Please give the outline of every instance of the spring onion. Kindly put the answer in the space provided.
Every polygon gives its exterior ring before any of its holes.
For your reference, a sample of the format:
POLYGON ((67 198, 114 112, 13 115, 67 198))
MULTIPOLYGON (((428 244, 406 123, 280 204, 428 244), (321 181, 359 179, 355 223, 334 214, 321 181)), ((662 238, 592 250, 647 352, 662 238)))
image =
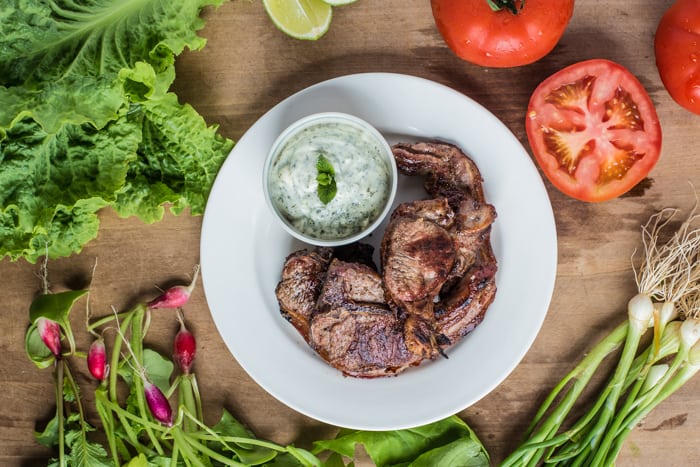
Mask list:
POLYGON ((502 462, 501 466, 536 466, 544 462, 577 466, 613 466, 628 434, 654 408, 689 380, 700 368, 700 229, 692 226, 697 217, 693 210, 666 242, 659 240, 678 210, 665 209, 652 216, 642 228, 643 257, 639 267, 633 267, 638 293, 628 301, 628 318, 602 339, 548 395, 525 433, 525 440, 502 462), (613 370, 606 384, 583 414, 576 419, 571 413, 591 379, 602 372, 601 363, 610 355, 616 355, 613 370), (649 329, 653 329, 653 337, 647 345, 643 338, 649 329))

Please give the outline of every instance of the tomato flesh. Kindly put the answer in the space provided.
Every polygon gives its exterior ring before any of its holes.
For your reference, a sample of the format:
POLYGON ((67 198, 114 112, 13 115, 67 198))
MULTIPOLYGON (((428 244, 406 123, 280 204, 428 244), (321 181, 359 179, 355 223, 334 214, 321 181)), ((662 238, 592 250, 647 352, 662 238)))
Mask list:
POLYGON ((437 28, 445 42, 456 55, 465 60, 478 65, 492 67, 514 67, 533 63, 551 52, 561 38, 573 14, 574 0, 529 0, 516 3, 518 13, 514 14, 506 9, 495 11, 490 7, 487 0, 431 0, 432 11, 437 28))
POLYGON ((544 173, 554 186, 569 196, 586 201, 605 201, 624 194, 646 177, 659 158, 661 143, 661 129, 655 108, 641 83, 623 66, 607 60, 587 60, 563 69, 543 81, 531 95, 526 121, 527 136, 534 155, 544 173))
POLYGON ((656 62, 660 77, 664 85, 673 99, 680 105, 693 113, 700 114, 700 2, 696 0, 678 0, 665 13, 659 23, 655 37, 655 52, 656 62))

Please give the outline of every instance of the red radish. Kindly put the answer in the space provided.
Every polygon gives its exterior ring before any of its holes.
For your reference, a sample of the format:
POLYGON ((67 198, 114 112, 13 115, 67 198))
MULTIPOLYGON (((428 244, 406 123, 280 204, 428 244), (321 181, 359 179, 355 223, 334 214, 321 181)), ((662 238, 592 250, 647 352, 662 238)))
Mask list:
MULTIPOLYGON (((146 370, 140 363, 128 341, 124 341, 128 350, 131 355, 137 367, 133 369, 137 371, 140 377, 144 388, 144 394, 148 408, 155 420, 169 427, 173 425, 173 420, 172 409, 168 399, 160 389, 147 378, 146 374, 146 370)), ((119 329, 117 331, 123 339, 124 338, 119 329)))
POLYGON ((39 317, 36 321, 38 331, 41 339, 53 354, 56 358, 60 358, 61 354, 60 331, 60 327, 58 323, 45 317, 39 317))
POLYGON ((196 282, 200 268, 196 268, 194 276, 190 284, 186 286, 180 285, 171 287, 147 304, 150 309, 169 308, 178 308, 184 306, 188 301, 196 282))
POLYGON ((101 337, 92 342, 88 350, 87 361, 88 368, 93 377, 99 381, 103 381, 107 374, 108 366, 106 362, 106 350, 103 338, 101 337))
POLYGON ((146 401, 148 406, 154 418, 161 423, 167 426, 172 426, 173 422, 172 415, 172 409, 168 400, 160 389, 152 383, 143 375, 142 376, 146 401))
POLYGON ((180 329, 176 335, 174 341, 173 357, 183 374, 189 374, 196 352, 196 341, 194 336, 186 327, 181 315, 178 313, 178 319, 180 323, 180 329))

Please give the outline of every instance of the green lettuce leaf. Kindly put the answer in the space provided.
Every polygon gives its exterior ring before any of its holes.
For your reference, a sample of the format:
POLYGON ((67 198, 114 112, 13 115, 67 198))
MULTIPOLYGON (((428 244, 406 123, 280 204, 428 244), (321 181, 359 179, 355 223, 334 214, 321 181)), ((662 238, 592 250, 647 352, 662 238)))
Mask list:
POLYGON ((116 199, 116 192, 125 185, 129 162, 136 160, 140 137, 140 126, 138 121, 126 118, 118 119, 99 131, 87 124, 79 125, 66 124, 54 134, 48 134, 33 120, 25 118, 9 130, 4 141, 0 142, 0 235, 2 239, 0 256, 8 255, 13 259, 24 257, 33 262, 46 252, 52 257, 65 256, 73 252, 79 252, 84 244, 96 237, 99 224, 96 212, 116 199))
POLYGON ((98 235, 100 210, 110 206, 122 217, 134 215, 149 223, 161 220, 167 203, 176 215, 189 207, 192 214, 201 214, 216 173, 234 143, 218 134, 216 126, 208 126, 191 106, 179 103, 175 94, 167 92, 175 77, 174 57, 186 48, 200 49, 206 41, 196 33, 205 24, 198 14, 205 5, 218 5, 224 0, 127 0, 116 2, 109 0, 54 0, 12 0, 0 3, 0 259, 6 257, 34 262, 43 255, 53 258, 75 254, 98 235))
POLYGON ((0 129, 5 130, 23 118, 31 117, 48 133, 56 132, 66 123, 76 124, 89 123, 99 129, 116 118, 124 97, 118 82, 119 72, 125 68, 132 68, 140 61, 147 62, 159 73, 172 66, 175 56, 187 48, 194 50, 203 48, 206 40, 196 34, 205 24, 199 13, 204 6, 221 4, 223 0, 124 0, 116 2, 112 0, 57 0, 50 2, 42 0, 5 0, 0 5, 0 129))
POLYGON ((223 159, 222 155, 229 154, 233 142, 218 135, 216 126, 208 126, 199 114, 189 105, 179 105, 176 94, 168 93, 166 95, 143 102, 139 106, 138 114, 141 120, 142 139, 138 149, 137 160, 130 164, 125 185, 118 193, 112 206, 117 213, 124 217, 135 215, 147 222, 154 222, 163 219, 163 203, 169 203, 173 212, 178 215, 189 205, 191 214, 203 214, 208 193, 223 159))
MULTIPOLYGON (((231 453, 235 453, 238 458, 236 460, 246 465, 265 465, 277 457, 278 453, 266 447, 257 445, 253 443, 249 444, 229 442, 224 446, 220 443, 214 442, 210 442, 208 447, 222 455, 230 457, 231 453)), ((255 435, 231 415, 228 411, 224 409, 221 418, 217 424, 210 428, 213 432, 221 436, 255 440, 255 435)))

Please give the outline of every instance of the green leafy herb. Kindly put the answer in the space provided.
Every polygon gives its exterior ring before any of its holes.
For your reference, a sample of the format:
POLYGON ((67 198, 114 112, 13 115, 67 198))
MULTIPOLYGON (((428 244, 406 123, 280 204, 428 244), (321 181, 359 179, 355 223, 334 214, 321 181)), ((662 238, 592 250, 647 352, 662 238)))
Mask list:
POLYGON ((327 204, 334 198, 337 192, 337 187, 335 179, 335 172, 333 167, 329 160, 322 154, 320 154, 317 160, 316 167, 318 172, 316 179, 318 183, 317 191, 319 199, 322 203, 327 204))
POLYGON ((196 33, 205 23, 198 15, 204 6, 221 4, 223 0, 143 0, 75 2, 71 0, 7 0, 0 5, 0 259, 8 255, 12 260, 24 258, 32 263, 45 254, 53 258, 80 252, 84 245, 96 237, 99 227, 98 211, 110 206, 121 216, 136 216, 148 223, 162 219, 167 204, 176 215, 188 208, 192 214, 201 214, 214 176, 234 143, 217 134, 217 126, 208 126, 192 107, 178 102, 177 96, 168 91, 175 77, 174 58, 185 49, 201 49, 206 41, 196 33))

